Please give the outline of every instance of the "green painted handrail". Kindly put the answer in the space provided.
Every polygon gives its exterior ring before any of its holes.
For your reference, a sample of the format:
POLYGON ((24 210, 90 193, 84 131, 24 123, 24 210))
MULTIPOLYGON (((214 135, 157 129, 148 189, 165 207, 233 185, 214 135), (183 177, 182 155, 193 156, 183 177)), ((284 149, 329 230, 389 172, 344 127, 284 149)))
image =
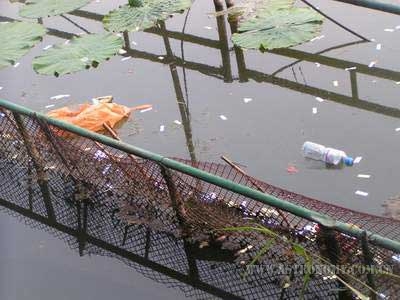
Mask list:
MULTIPOLYGON (((209 173, 177 161, 149 151, 111 138, 82 128, 63 121, 51 118, 41 113, 36 112, 30 109, 8 101, 0 99, 0 106, 8 110, 31 117, 36 117, 50 124, 65 130, 101 143, 133 155, 156 162, 164 166, 202 180, 260 202, 291 213, 302 218, 304 218, 322 225, 326 227, 334 229, 353 237, 360 238, 365 231, 354 225, 335 220, 329 216, 311 210, 253 189, 243 185, 238 184, 232 181, 209 173)), ((400 242, 367 231, 369 243, 400 253, 400 242)))

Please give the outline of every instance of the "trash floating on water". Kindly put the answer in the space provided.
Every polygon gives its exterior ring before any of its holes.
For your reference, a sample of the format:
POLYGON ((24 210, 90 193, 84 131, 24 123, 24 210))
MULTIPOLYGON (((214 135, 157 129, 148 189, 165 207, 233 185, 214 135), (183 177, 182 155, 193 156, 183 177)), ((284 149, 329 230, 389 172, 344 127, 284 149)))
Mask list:
POLYGON ((128 57, 124 57, 120 60, 122 61, 125 61, 131 59, 131 56, 126 56, 128 57))
POLYGON ((315 99, 319 102, 324 102, 324 99, 320 97, 316 97, 315 99))
POLYGON ((400 127, 399 127, 394 130, 397 132, 399 132, 400 131, 400 127))
POLYGON ((0 86, 0 90, 2 90, 4 88, 0 86))
POLYGON ((303 156, 307 158, 325 162, 325 163, 334 165, 338 165, 342 162, 348 166, 353 166, 353 158, 349 157, 345 152, 337 149, 329 148, 319 144, 307 141, 302 145, 303 156))
POLYGON ((66 45, 70 43, 70 40, 67 40, 63 43, 66 45))
POLYGON ((295 174, 299 172, 299 170, 295 167, 297 166, 292 165, 288 165, 288 167, 286 169, 289 174, 295 174))
POLYGON ((50 99, 55 100, 59 100, 63 98, 67 98, 71 96, 68 94, 61 94, 59 95, 58 95, 50 97, 50 99))
POLYGON ((313 41, 319 40, 325 37, 325 35, 321 35, 316 37, 315 37, 310 40, 310 42, 315 42, 313 41))
POLYGON ((131 44, 135 46, 137 45, 137 42, 133 41, 131 41, 131 44))
POLYGON ((219 119, 226 121, 227 119, 227 117, 223 115, 218 116, 221 118, 219 119))
POLYGON ((394 32, 394 29, 390 28, 385 28, 384 31, 387 32, 394 32))
POLYGON ((332 82, 335 87, 338 87, 339 86, 339 82, 336 80, 335 80, 332 82))
POLYGON ((352 67, 345 68, 346 71, 355 70, 358 68, 354 66, 352 67))
POLYGON ((244 103, 248 103, 252 101, 254 99, 250 98, 243 98, 244 103))
POLYGON ((160 125, 159 130, 160 132, 164 132, 165 128, 165 125, 160 125))
POLYGON ((204 26, 204 29, 211 30, 213 28, 210 26, 204 26))
POLYGON ((313 114, 317 114, 317 107, 313 107, 312 110, 312 112, 313 114))
POLYGON ((44 47, 43 50, 45 50, 45 51, 53 47, 53 45, 48 45, 44 47))
POLYGON ((55 106, 55 104, 52 104, 45 106, 46 109, 51 108, 55 106))
POLYGON ((358 190, 354 193, 357 195, 364 196, 364 197, 368 196, 369 193, 367 192, 362 191, 358 190))
POLYGON ((120 49, 119 48, 118 53, 122 55, 127 53, 127 51, 123 49, 120 49))
POLYGON ((86 62, 90 60, 89 59, 88 57, 84 57, 80 59, 82 62, 86 62))
POLYGON ((316 67, 320 67, 321 65, 321 64, 317 62, 315 63, 316 67))
POLYGON ((182 122, 178 120, 174 120, 174 123, 178 125, 181 125, 182 123, 182 122))
POLYGON ((158 59, 160 60, 164 60, 164 56, 159 56, 158 59))
POLYGON ((371 61, 368 66, 370 68, 374 67, 377 63, 377 61, 371 61))
POLYGON ((378 43, 376 46, 376 50, 381 50, 382 46, 382 44, 378 43))
POLYGON ((18 62, 14 64, 13 67, 16 68, 21 64, 18 62))
POLYGON ((148 107, 148 108, 140 110, 140 113, 142 113, 150 111, 154 108, 150 107, 148 107))
POLYGON ((358 174, 357 177, 360 178, 366 178, 367 179, 371 177, 371 175, 365 174, 358 174))
POLYGON ((363 157, 359 156, 354 159, 354 164, 356 164, 361 163, 359 162, 363 159, 361 158, 363 157))
POLYGON ((400 85, 400 81, 399 81, 394 84, 400 85))

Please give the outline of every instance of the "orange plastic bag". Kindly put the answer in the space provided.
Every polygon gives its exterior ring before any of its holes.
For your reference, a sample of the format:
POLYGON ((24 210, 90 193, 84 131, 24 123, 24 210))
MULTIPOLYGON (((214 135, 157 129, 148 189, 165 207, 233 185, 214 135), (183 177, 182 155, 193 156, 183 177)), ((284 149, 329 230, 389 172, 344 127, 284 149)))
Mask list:
POLYGON ((143 105, 130 108, 126 106, 113 103, 100 102, 96 104, 81 104, 77 110, 74 110, 67 107, 62 107, 62 108, 50 111, 47 115, 50 117, 62 120, 92 131, 98 132, 104 130, 103 124, 105 123, 113 128, 122 120, 128 117, 132 111, 146 109, 151 107, 151 105, 143 105))

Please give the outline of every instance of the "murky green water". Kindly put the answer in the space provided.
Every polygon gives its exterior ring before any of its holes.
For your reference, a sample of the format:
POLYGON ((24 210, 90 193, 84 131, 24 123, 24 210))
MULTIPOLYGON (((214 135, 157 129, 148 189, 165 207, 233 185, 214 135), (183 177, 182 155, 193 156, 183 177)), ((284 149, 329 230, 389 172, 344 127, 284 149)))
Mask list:
MULTIPOLYGON (((383 213, 382 203, 388 198, 398 193, 400 133, 394 130, 400 127, 400 83, 400 30, 386 31, 400 25, 400 17, 329 1, 313 1, 324 11, 353 30, 375 42, 361 43, 335 48, 335 47, 360 40, 327 20, 324 24, 322 38, 290 50, 261 54, 255 51, 243 52, 244 59, 233 50, 231 43, 226 48, 223 27, 229 33, 229 25, 209 17, 204 13, 214 11, 212 1, 197 0, 191 9, 186 30, 188 37, 183 44, 184 60, 180 41, 169 37, 172 54, 167 51, 162 36, 151 33, 137 33, 129 35, 132 59, 124 61, 118 56, 92 70, 57 78, 36 75, 29 62, 47 45, 63 41, 71 33, 79 33, 83 31, 60 17, 43 20, 46 26, 63 32, 51 32, 41 44, 20 60, 20 67, 0 70, 0 97, 46 112, 46 105, 55 104, 54 108, 78 103, 102 95, 113 95, 116 102, 130 106, 148 103, 153 104, 153 110, 145 113, 136 112, 119 132, 124 141, 169 156, 189 158, 190 154, 199 160, 221 162, 219 157, 223 154, 244 165, 248 173, 277 186, 345 207, 379 215, 383 213), (364 157, 360 163, 351 168, 327 170, 323 164, 306 162, 301 155, 300 148, 306 139, 345 150, 350 155, 364 157), (59 94, 71 94, 69 98, 54 101, 49 98, 59 94), (295 165, 300 171, 295 174, 288 174, 287 165, 295 165), (356 190, 368 192, 368 197, 356 196, 356 190), (359 179, 357 174, 371 174, 371 179, 359 179), (175 125, 173 120, 186 121, 183 125, 175 125), (159 132, 160 125, 165 125, 165 132, 159 132), (375 67, 367 67, 372 62, 376 62, 375 67), (356 70, 350 71, 344 70, 355 66, 356 70), (253 98, 246 104, 243 98, 253 98), (317 101, 316 97, 323 98, 324 102, 317 101), (377 50, 377 44, 381 44, 381 50, 377 50), (185 65, 185 77, 181 65, 185 65)), ((134 299, 155 298, 154 291, 161 287, 119 263, 101 258, 79 258, 67 251, 62 242, 48 238, 47 234, 31 230, 2 215, 2 241, 6 241, 6 264, 14 273, 13 285, 6 280, 8 273, 0 272, 0 293, 1 299, 49 299, 66 294, 65 298, 106 299, 107 295, 123 298, 135 295, 134 299), (86 288, 81 288, 78 276, 82 276, 86 288), (53 284, 51 272, 60 276, 53 284), (33 276, 27 270, 41 275, 33 276)), ((91 33, 102 31, 101 23, 87 18, 97 15, 68 16, 91 33)), ((123 1, 103 1, 93 3, 81 10, 103 14, 123 1)), ((19 5, 0 0, 0 16, 16 18, 19 5)), ((185 15, 179 15, 165 23, 175 38, 181 32, 185 15)), ((163 288, 163 297, 182 297, 172 290, 163 288)))

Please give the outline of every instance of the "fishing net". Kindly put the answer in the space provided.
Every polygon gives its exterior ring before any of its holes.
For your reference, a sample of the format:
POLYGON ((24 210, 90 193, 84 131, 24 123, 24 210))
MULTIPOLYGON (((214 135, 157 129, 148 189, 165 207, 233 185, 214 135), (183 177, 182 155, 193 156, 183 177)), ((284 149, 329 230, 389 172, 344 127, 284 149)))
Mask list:
MULTIPOLYGON (((33 115, 27 116, 1 109, 0 118, 1 135, 0 142, 0 204, 13 213, 17 212, 33 225, 45 228, 60 236, 82 255, 89 253, 116 257, 147 276, 170 286, 182 288, 186 295, 201 299, 216 297, 231 299, 299 299, 351 299, 347 284, 368 296, 372 293, 367 285, 377 291, 381 298, 396 298, 400 285, 397 278, 383 274, 384 270, 400 275, 400 254, 368 243, 368 239, 358 239, 330 229, 204 181, 168 168, 157 162, 140 158, 49 124, 33 115), (335 275, 334 265, 349 270, 335 275), (368 272, 364 265, 369 265, 380 272, 368 272), (242 227, 242 231, 228 229, 242 227), (320 268, 321 264, 330 268, 320 268)), ((243 174, 231 166, 214 163, 178 160, 200 169, 254 189, 261 190, 280 199, 317 211, 333 218, 394 240, 400 240, 400 222, 392 219, 365 214, 329 204, 282 189, 243 174)))

